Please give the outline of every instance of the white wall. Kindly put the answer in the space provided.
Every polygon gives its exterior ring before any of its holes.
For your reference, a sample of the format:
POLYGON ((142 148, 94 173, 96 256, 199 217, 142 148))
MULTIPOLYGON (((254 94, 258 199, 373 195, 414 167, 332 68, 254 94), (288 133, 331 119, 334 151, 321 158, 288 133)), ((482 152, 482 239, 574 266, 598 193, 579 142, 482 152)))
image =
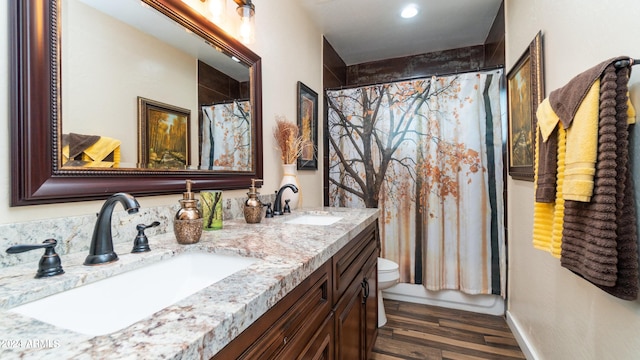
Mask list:
MULTIPOLYGON (((277 189, 282 176, 282 172, 278 153, 275 149, 272 133, 276 115, 284 115, 291 121, 296 121, 296 86, 299 79, 321 95, 322 75, 322 34, 302 10, 296 0, 255 0, 256 14, 256 41, 250 48, 262 57, 263 83, 263 134, 264 186, 261 192, 270 193, 277 189)), ((10 120, 9 97, 11 91, 8 76, 0 76, 0 127, 5 130, 0 132, 0 143, 4 151, 5 159, 0 166, 0 184, 4 190, 0 194, 0 223, 4 224, 25 221, 95 213, 102 206, 100 201, 21 207, 13 208, 9 207, 10 192, 9 125, 10 120)), ((318 171, 301 171, 299 177, 303 194, 303 207, 318 206, 322 204, 322 162, 320 162, 318 171)), ((10 17, 8 1, 0 1, 0 48, 5 50, 0 54, 0 69, 4 75, 9 73, 9 60, 8 56, 9 42, 8 22, 10 17)), ((139 198, 142 207, 177 204, 179 194, 173 195, 139 198)), ((224 197, 235 197, 246 196, 246 190, 225 191, 224 197)), ((322 119, 322 99, 319 98, 319 119, 322 119)), ((319 155, 323 151, 320 141, 319 155)), ((322 127, 318 138, 322 139, 322 127)), ((229 1, 229 7, 234 2, 229 1)))
POLYGON ((318 93, 318 157, 318 170, 310 170, 298 171, 298 178, 301 184, 302 196, 302 207, 319 206, 323 205, 323 142, 322 121, 324 113, 322 95, 322 34, 302 8, 298 0, 253 0, 256 7, 256 39, 255 46, 248 46, 263 58, 263 136, 265 185, 261 193, 272 192, 277 189, 283 174, 280 157, 273 136, 273 128, 276 116, 283 115, 290 121, 296 122, 297 102, 297 82, 300 81, 318 93))
MULTIPOLYGON (((509 253, 508 316, 514 323, 535 358, 544 359, 637 359, 640 355, 640 301, 623 301, 609 295, 560 266, 559 260, 546 253, 532 248, 533 183, 508 179, 509 253)), ((540 29, 543 33, 545 97, 551 91, 564 85, 574 76, 608 58, 620 55, 640 57, 640 20, 640 4, 635 0, 604 1, 598 0, 506 0, 506 70, 510 69, 540 29)), ((630 82, 632 102, 640 109, 640 69, 636 68, 630 82)), ((640 185, 640 172, 635 171, 636 186, 640 185)))

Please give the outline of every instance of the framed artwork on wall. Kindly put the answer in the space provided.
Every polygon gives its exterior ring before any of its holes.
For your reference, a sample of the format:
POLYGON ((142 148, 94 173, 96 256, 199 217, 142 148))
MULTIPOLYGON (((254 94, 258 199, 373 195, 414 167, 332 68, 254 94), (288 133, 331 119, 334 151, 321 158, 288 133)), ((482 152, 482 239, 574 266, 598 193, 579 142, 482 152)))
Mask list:
POLYGON ((536 141, 536 127, 537 123, 535 114, 538 106, 542 101, 544 97, 543 70, 542 35, 539 31, 535 37, 507 75, 508 117, 508 145, 509 175, 516 179, 530 181, 534 181, 534 161, 536 141))
POLYGON ((310 169, 315 171, 318 167, 318 94, 299 81, 297 93, 297 123, 302 139, 302 150, 297 161, 297 169, 302 170, 310 169))
POLYGON ((186 169, 190 164, 189 148, 190 120, 190 110, 181 108, 144 98, 138 96, 138 167, 156 169, 186 169))

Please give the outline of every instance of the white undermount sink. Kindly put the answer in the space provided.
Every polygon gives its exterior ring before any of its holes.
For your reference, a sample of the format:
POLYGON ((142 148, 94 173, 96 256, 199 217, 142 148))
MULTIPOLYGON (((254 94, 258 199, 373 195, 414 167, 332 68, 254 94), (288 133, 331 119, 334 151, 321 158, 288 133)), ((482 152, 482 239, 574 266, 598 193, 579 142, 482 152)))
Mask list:
POLYGON ((238 256, 198 252, 186 253, 134 270, 130 271, 19 306, 8 311, 25 315, 56 326, 89 335, 104 335, 124 328, 201 290, 206 287, 250 266, 256 259, 238 256))
POLYGON ((305 215, 302 215, 283 222, 289 224, 312 225, 318 225, 325 226, 333 224, 342 219, 342 217, 335 216, 329 215, 324 215, 309 214, 305 215))

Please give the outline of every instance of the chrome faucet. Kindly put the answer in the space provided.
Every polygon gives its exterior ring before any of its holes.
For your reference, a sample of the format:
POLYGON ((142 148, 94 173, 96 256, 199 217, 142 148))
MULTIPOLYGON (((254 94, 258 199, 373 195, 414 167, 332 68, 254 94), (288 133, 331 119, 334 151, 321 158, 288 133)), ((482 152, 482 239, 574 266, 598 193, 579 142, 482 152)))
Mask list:
POLYGON ((276 195, 276 198, 274 202, 273 215, 283 215, 282 204, 281 205, 283 191, 287 188, 291 189, 294 193, 298 193, 298 189, 295 185, 291 184, 284 184, 278 191, 276 195))
POLYGON ((118 257, 113 248, 113 242, 111 228, 112 213, 117 202, 120 202, 130 215, 138 212, 140 206, 138 202, 132 195, 125 193, 116 193, 106 200, 98 214, 94 230, 90 247, 90 252, 85 260, 84 265, 97 265, 117 261, 118 257))

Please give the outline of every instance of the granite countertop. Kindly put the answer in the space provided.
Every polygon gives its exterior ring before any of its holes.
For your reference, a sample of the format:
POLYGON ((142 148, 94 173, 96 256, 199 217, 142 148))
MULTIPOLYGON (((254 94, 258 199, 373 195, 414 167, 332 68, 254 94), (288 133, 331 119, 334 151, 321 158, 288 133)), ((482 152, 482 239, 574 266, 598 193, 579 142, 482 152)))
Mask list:
POLYGON ((111 264, 93 267, 81 265, 87 254, 81 253, 61 256, 65 274, 45 279, 33 279, 38 263, 15 266, 3 269, 0 280, 0 359, 43 359, 209 359, 336 253, 351 239, 378 218, 378 209, 324 208, 294 210, 292 214, 262 220, 261 224, 248 224, 242 219, 225 221, 223 230, 204 232, 199 243, 180 246, 172 233, 148 237, 152 252, 131 254, 132 242, 114 246, 120 260, 111 264), (248 267, 126 328, 107 335, 97 336, 81 334, 45 323, 7 310, 19 305, 65 290, 89 283, 190 251, 200 251, 247 256, 258 260, 248 267), (283 224, 297 215, 314 213, 340 216, 341 220, 329 226, 283 224))

